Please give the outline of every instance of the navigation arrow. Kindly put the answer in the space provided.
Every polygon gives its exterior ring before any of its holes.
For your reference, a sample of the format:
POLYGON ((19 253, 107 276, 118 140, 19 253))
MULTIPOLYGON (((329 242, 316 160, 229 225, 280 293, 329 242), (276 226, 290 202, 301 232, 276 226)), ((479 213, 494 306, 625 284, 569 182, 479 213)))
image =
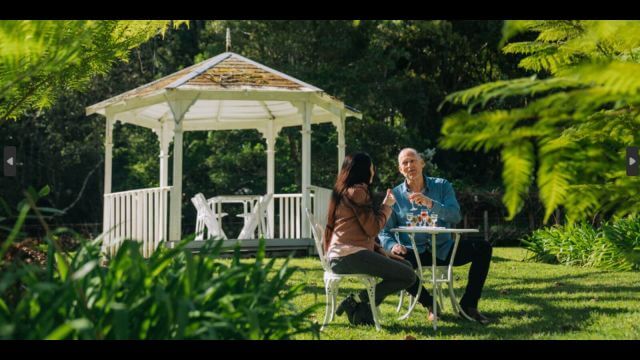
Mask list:
POLYGON ((14 163, 13 157, 12 157, 8 159, 7 162, 9 165, 13 165, 14 163))

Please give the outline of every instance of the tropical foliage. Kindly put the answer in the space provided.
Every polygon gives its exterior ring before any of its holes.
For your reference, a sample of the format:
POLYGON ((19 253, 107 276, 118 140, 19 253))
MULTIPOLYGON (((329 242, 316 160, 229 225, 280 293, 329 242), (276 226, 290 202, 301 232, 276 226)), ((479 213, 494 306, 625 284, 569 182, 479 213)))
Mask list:
POLYGON ((70 231, 63 228, 48 232, 44 240, 49 244, 48 266, 43 267, 18 261, 4 262, 4 255, 13 242, 20 239, 17 235, 27 215, 32 212, 41 219, 41 209, 35 206, 38 195, 31 191, 27 201, 21 205, 21 211, 10 236, 0 251, 0 339, 286 339, 301 333, 318 338, 319 327, 307 317, 317 306, 300 309, 293 305, 293 299, 301 294, 304 284, 292 286, 287 283, 295 270, 287 261, 274 268, 275 259, 265 260, 265 244, 263 240, 256 254, 256 258, 246 262, 240 260, 240 252, 238 247, 230 260, 220 260, 223 241, 211 242, 196 256, 183 246, 192 239, 186 239, 173 249, 160 248, 148 259, 143 258, 137 242, 125 241, 114 257, 104 264, 100 252, 100 240, 86 240, 73 234, 81 245, 74 253, 65 253, 60 245, 60 237, 70 231))
POLYGON ((640 211, 640 178, 625 176, 625 147, 640 143, 640 21, 566 21, 510 21, 505 24, 503 42, 519 39, 503 47, 504 53, 523 55, 519 67, 537 73, 531 77, 491 82, 448 95, 445 101, 466 106, 468 110, 458 112, 446 118, 442 130, 441 146, 452 149, 480 151, 500 150, 505 190, 503 199, 511 220, 522 208, 524 198, 535 184, 546 210, 544 217, 546 222, 556 208, 563 207, 570 222, 598 215, 620 217, 640 211))
MULTIPOLYGON (((48 21, 42 20, 9 20, 0 22, 0 122, 10 119, 16 119, 31 108, 42 109, 50 107, 59 94, 74 90, 85 88, 94 76, 107 73, 115 62, 119 60, 128 61, 130 51, 161 32, 163 35, 172 22, 156 20, 152 21, 81 20, 48 21)), ((178 27, 183 21, 173 22, 173 27, 178 27)))
POLYGON ((565 226, 555 226, 537 230, 522 241, 525 247, 532 251, 530 259, 543 262, 589 267, 594 267, 620 271, 640 270, 640 216, 631 216, 605 223, 598 229, 594 229, 591 224, 585 223, 570 224, 565 226))

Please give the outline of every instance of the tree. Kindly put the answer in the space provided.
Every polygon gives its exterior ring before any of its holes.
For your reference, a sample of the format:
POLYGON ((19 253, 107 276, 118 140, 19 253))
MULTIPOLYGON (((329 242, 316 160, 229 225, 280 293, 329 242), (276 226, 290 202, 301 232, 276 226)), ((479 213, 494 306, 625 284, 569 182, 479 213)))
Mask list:
MULTIPOLYGON (((26 20, 0 21, 0 123, 9 119, 16 119, 31 108, 42 109, 50 107, 61 93, 85 88, 93 77, 100 74, 106 74, 117 60, 127 61, 130 50, 140 45, 159 33, 164 33, 172 22, 163 20, 145 21, 89 20, 84 21, 72 20, 58 21, 26 20)), ((184 21, 173 22, 174 28, 185 22, 184 21)))
POLYGON ((503 199, 511 220, 522 207, 524 198, 535 182, 546 210, 544 220, 548 220, 555 209, 565 207, 570 222, 596 215, 621 216, 638 212, 640 208, 640 178, 625 176, 625 148, 640 141, 640 21, 568 21, 510 21, 505 24, 503 42, 519 37, 538 35, 533 39, 508 43, 503 49, 504 53, 524 55, 518 66, 537 74, 530 77, 491 82, 449 95, 445 101, 468 106, 466 111, 460 111, 446 118, 442 130, 441 146, 462 150, 500 150, 504 167, 502 176, 506 189, 503 199))

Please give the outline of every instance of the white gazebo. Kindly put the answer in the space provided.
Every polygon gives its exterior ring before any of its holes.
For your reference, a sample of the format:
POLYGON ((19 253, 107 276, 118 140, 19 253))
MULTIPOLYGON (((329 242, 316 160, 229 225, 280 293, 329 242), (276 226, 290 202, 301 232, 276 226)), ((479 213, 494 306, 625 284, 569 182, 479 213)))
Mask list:
MULTIPOLYGON (((362 114, 318 88, 232 52, 226 52, 160 79, 86 108, 87 116, 96 113, 106 117, 103 235, 108 248, 115 250, 120 239, 131 238, 143 242, 145 255, 149 254, 163 241, 182 239, 181 228, 182 176, 183 132, 240 129, 256 129, 262 133, 267 145, 267 193, 274 194, 275 160, 274 153, 276 137, 283 127, 302 126, 302 193, 295 209, 286 210, 303 214, 305 208, 310 207, 311 165, 311 124, 332 123, 338 131, 338 170, 345 155, 345 118, 351 117, 361 118, 362 114), (159 187, 111 193, 112 169, 113 125, 117 121, 149 128, 157 135, 159 141, 160 175, 159 187), (169 144, 173 140, 173 183, 169 187, 168 178, 169 144), (167 223, 170 229, 167 238, 167 223)), ((310 238, 309 225, 299 214, 296 218, 298 231, 294 237, 310 238)), ((274 239, 274 202, 279 198, 277 193, 268 206, 269 236, 274 239)))

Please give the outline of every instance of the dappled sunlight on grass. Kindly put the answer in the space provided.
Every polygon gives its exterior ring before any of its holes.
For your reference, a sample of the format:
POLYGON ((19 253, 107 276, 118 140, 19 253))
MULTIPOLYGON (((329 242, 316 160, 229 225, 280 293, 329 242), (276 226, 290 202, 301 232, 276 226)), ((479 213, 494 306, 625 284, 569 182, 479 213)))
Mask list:
MULTIPOLYGON (((481 311, 498 322, 485 326, 460 319, 452 314, 450 302, 445 298, 445 308, 436 332, 427 319, 427 311, 418 304, 409 320, 399 320, 395 311, 399 298, 397 294, 387 297, 380 308, 382 315, 382 330, 378 333, 374 327, 351 326, 344 315, 335 317, 333 322, 321 333, 321 339, 404 339, 407 335, 420 339, 640 339, 640 272, 620 272, 527 262, 522 261, 525 257, 525 250, 518 248, 496 248, 488 277, 479 307, 481 311)), ((293 259, 291 265, 300 267, 291 280, 292 284, 305 283, 306 293, 296 299, 296 305, 306 307, 316 302, 324 304, 324 289, 321 267, 316 257, 293 259)), ((455 291, 461 298, 466 282, 469 264, 453 270, 456 276, 455 291)), ((363 287, 358 283, 347 278, 340 287, 339 301, 348 294, 363 287)), ((324 316, 324 305, 312 315, 316 321, 321 322, 324 316)))

